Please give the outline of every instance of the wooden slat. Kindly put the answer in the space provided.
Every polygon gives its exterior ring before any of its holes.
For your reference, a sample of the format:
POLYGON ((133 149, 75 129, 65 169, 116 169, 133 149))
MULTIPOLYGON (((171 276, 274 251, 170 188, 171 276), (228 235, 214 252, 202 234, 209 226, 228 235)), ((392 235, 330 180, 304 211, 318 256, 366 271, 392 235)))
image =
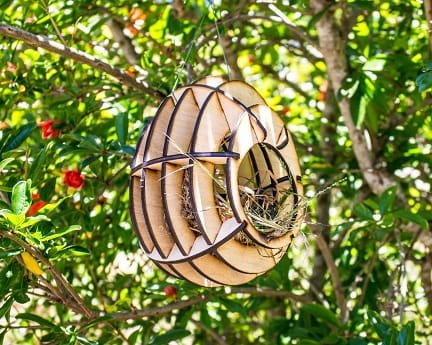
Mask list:
POLYGON ((144 161, 146 161, 162 156, 163 152, 163 148, 166 136, 166 132, 172 113, 174 109, 174 102, 172 98, 168 98, 164 105, 157 114, 153 120, 148 137, 146 144, 144 157, 144 161))
POLYGON ((196 122, 199 112, 199 108, 194 96, 192 89, 187 89, 182 95, 178 102, 169 122, 167 129, 165 130, 166 134, 163 156, 187 153, 189 150, 192 136, 194 129, 194 125, 196 122))
POLYGON ((238 285, 246 283, 253 279, 258 275, 254 274, 250 274, 242 273, 232 268, 213 255, 207 254, 206 256, 197 258, 193 260, 193 265, 197 268, 206 273, 209 278, 221 284, 228 285, 238 285))
POLYGON ((281 258, 285 251, 286 250, 276 249, 268 250, 267 254, 264 248, 258 248, 255 246, 247 246, 235 240, 218 247, 217 251, 218 257, 224 262, 230 265, 234 269, 238 270, 239 272, 253 274, 261 274, 273 268, 281 258))
POLYGON ((167 228, 165 220, 164 210, 162 202, 160 179, 160 172, 148 169, 143 171, 144 183, 145 183, 143 192, 144 194, 143 207, 143 211, 147 215, 149 224, 148 228, 150 235, 153 239, 155 247, 159 252, 162 257, 166 257, 170 252, 174 242, 167 228))
POLYGON ((247 107, 257 104, 266 104, 266 103, 262 96, 250 85, 242 81, 230 81, 220 84, 219 89, 232 96, 238 100, 242 103, 247 107))
POLYGON ((142 205, 141 186, 140 178, 133 176, 131 178, 130 185, 131 211, 131 215, 135 229, 142 242, 143 248, 147 253, 151 252, 153 250, 154 246, 153 242, 149 234, 149 231, 145 222, 142 205))
POLYGON ((165 165, 163 169, 163 177, 161 181, 163 194, 162 198, 165 212, 165 217, 174 241, 178 246, 183 255, 187 255, 192 247, 196 237, 196 233, 190 229, 189 225, 182 213, 184 208, 183 191, 184 170, 179 168, 179 166, 168 163, 164 163, 165 165))
POLYGON ((190 86, 190 85, 178 89, 174 91, 173 96, 173 98, 177 99, 177 101, 186 90, 191 89, 193 90, 194 96, 199 107, 201 108, 202 106, 205 102, 208 96, 215 91, 214 88, 208 86, 202 85, 194 85, 190 86))
POLYGON ((221 285, 207 278, 198 272, 190 263, 186 262, 183 263, 179 263, 171 265, 172 268, 175 269, 176 273, 188 281, 201 286, 208 287, 216 287, 221 285))
POLYGON ((214 175, 214 165, 209 163, 202 162, 191 168, 192 176, 191 180, 192 184, 191 202, 193 203, 196 214, 197 220, 200 224, 200 228, 204 237, 209 244, 214 242, 222 224, 219 215, 215 199, 214 190, 214 180, 212 176, 214 175))
MULTIPOLYGON (((131 165, 132 169, 137 166, 141 164, 142 164, 144 157, 145 144, 146 144, 148 136, 150 131, 151 125, 151 123, 149 123, 144 130, 144 131, 140 137, 133 160, 131 165)), ((139 171, 139 175, 135 175, 138 176, 142 175, 139 171)), ((163 107, 163 106, 164 105, 160 106, 163 107)))

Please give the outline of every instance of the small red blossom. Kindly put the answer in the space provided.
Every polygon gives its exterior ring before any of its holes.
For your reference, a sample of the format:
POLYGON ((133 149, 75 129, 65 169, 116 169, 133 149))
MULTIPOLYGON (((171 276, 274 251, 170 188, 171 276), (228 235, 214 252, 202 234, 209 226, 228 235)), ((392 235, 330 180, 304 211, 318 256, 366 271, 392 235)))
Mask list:
POLYGON ((248 56, 248 60, 251 64, 252 63, 255 61, 255 56, 252 54, 248 54, 247 58, 248 56))
POLYGON ((0 121, 0 130, 3 130, 9 128, 8 124, 2 121, 0 121))
POLYGON ((133 25, 127 25, 124 30, 128 37, 135 37, 138 33, 138 29, 133 25))
POLYGON ((39 200, 40 198, 40 194, 38 193, 32 193, 31 197, 34 202, 32 204, 26 214, 29 217, 33 216, 38 213, 40 209, 44 207, 47 203, 43 200, 39 200))
POLYGON ((126 72, 130 77, 135 78, 136 76, 135 68, 133 66, 129 66, 126 71, 126 72))
POLYGON ((328 87, 328 82, 326 81, 324 81, 321 85, 319 89, 319 92, 317 98, 318 101, 324 101, 327 93, 328 87))
POLYGON ((132 23, 134 23, 140 20, 145 20, 146 16, 146 14, 139 8, 132 8, 129 13, 129 21, 132 23))
POLYGON ((177 290, 175 286, 169 285, 165 287, 164 288, 164 292, 167 297, 171 299, 176 299, 177 294, 177 290))
POLYGON ((54 126, 54 124, 60 122, 57 120, 49 119, 39 123, 38 126, 40 126, 42 130, 42 138, 47 139, 57 137, 60 135, 60 131, 55 129, 54 126))
POLYGON ((29 217, 33 216, 38 213, 40 209, 44 207, 46 204, 46 202, 42 200, 39 200, 32 204, 27 212, 27 216, 29 217))
POLYGON ((75 169, 71 170, 63 170, 64 175, 63 180, 63 184, 75 189, 80 189, 83 187, 85 178, 78 169, 75 169))
POLYGON ((10 62, 7 62, 6 72, 7 71, 13 73, 15 73, 17 69, 17 66, 14 64, 10 62))

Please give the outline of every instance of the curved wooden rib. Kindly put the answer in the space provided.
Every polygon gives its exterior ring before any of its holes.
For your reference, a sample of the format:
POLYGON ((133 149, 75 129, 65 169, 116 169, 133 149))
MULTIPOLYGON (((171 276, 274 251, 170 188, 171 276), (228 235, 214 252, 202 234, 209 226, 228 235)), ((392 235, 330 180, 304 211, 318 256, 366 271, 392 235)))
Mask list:
POLYGON ((233 97, 247 107, 249 107, 253 105, 260 104, 266 105, 264 98, 250 85, 242 81, 228 81, 218 86, 218 89, 222 90, 228 95, 233 97))
POLYGON ((167 257, 171 251, 174 244, 173 239, 167 227, 165 220, 165 214, 162 199, 162 194, 160 182, 161 175, 159 171, 148 169, 142 169, 144 185, 141 192, 143 213, 149 234, 153 242, 155 247, 152 253, 156 251, 163 257, 167 257))
POLYGON ((142 206, 141 189, 140 178, 135 176, 131 176, 130 183, 130 196, 131 218, 134 225, 134 228, 138 236, 141 245, 146 253, 150 252, 154 249, 154 245, 147 226, 145 222, 142 206))
POLYGON ((180 263, 173 265, 169 266, 180 276, 184 279, 197 285, 208 287, 217 287, 221 285, 221 284, 215 282, 207 278, 202 274, 198 271, 196 269, 191 263, 186 262, 180 263))
POLYGON ((161 255, 160 251, 156 248, 150 253, 148 253, 149 258, 157 262, 170 264, 184 262, 204 256, 206 254, 214 252, 216 248, 222 245, 231 239, 240 231, 244 228, 244 223, 239 223, 233 218, 231 218, 222 223, 218 236, 212 244, 207 244, 202 236, 197 236, 189 253, 185 255, 181 252, 176 244, 173 244, 172 248, 168 256, 165 257, 161 255))
MULTIPOLYGON (((189 224, 183 216, 182 212, 184 201, 182 197, 183 193, 184 170, 180 167, 173 164, 164 162, 162 164, 161 177, 162 201, 164 208, 166 221, 174 241, 183 255, 187 255, 191 248, 197 235, 189 229, 189 224)), ((163 150, 161 157, 165 157, 169 155, 184 154, 189 151, 193 128, 191 124, 196 122, 198 115, 199 109, 194 97, 192 89, 187 89, 182 95, 177 104, 166 129, 166 135, 163 150)))
POLYGON ((193 266, 206 274, 210 278, 220 284, 225 285, 237 285, 245 283, 255 278, 258 274, 252 273, 253 274, 242 273, 237 270, 229 266, 218 258, 218 257, 211 254, 208 254, 203 257, 200 257, 193 260, 193 266))
MULTIPOLYGON (((217 209, 214 193, 214 164, 197 161, 193 166, 189 168, 190 184, 190 191, 191 201, 200 230, 207 243, 210 244, 214 242, 221 226, 221 221, 217 209)), ((218 152, 223 140, 230 130, 228 123, 220 103, 218 92, 213 92, 207 99, 200 111, 192 138, 191 149, 191 153, 203 151, 214 152, 218 152)))
POLYGON ((232 240, 217 249, 217 256, 224 262, 232 268, 242 273, 259 275, 264 273, 273 268, 278 263, 285 253, 286 248, 268 249, 258 246, 248 246, 241 243, 236 240, 232 240))
POLYGON ((162 264, 155 262, 153 262, 155 265, 170 275, 171 275, 177 278, 182 278, 169 266, 171 265, 162 264))
MULTIPOLYGON (((144 129, 138 141, 137 148, 134 155, 131 165, 132 171, 136 167, 142 165, 144 157, 145 144, 147 140, 150 130, 152 124, 152 120, 150 120, 150 121, 144 129)), ((161 103, 163 104, 159 107, 159 109, 163 108, 165 103, 161 103)), ((137 176, 141 176, 141 172, 137 175, 137 176)))

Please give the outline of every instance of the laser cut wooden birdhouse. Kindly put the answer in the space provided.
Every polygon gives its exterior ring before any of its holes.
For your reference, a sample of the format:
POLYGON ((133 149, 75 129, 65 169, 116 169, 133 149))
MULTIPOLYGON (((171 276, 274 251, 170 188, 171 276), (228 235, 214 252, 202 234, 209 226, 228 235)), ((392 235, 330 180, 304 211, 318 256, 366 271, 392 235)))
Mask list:
POLYGON ((130 184, 131 216, 143 250, 154 263, 170 274, 202 286, 236 285, 245 283, 273 268, 282 257, 299 229, 303 191, 301 183, 299 163, 292 139, 283 122, 253 87, 241 81, 225 81, 217 77, 206 77, 193 84, 178 89, 162 102, 153 120, 145 129, 139 141, 132 165, 132 174, 130 184))

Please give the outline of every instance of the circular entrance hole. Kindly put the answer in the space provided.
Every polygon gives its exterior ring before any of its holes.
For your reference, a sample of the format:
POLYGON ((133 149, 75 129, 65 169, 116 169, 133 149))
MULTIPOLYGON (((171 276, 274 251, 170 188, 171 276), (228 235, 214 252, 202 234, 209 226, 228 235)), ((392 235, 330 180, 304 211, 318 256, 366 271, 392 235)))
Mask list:
POLYGON ((239 192, 244 212, 255 229, 262 234, 265 239, 269 240, 283 236, 293 229, 296 222, 297 216, 298 197, 295 182, 287 164, 277 149, 268 144, 259 143, 254 145, 243 159, 239 167, 238 178, 239 192))

